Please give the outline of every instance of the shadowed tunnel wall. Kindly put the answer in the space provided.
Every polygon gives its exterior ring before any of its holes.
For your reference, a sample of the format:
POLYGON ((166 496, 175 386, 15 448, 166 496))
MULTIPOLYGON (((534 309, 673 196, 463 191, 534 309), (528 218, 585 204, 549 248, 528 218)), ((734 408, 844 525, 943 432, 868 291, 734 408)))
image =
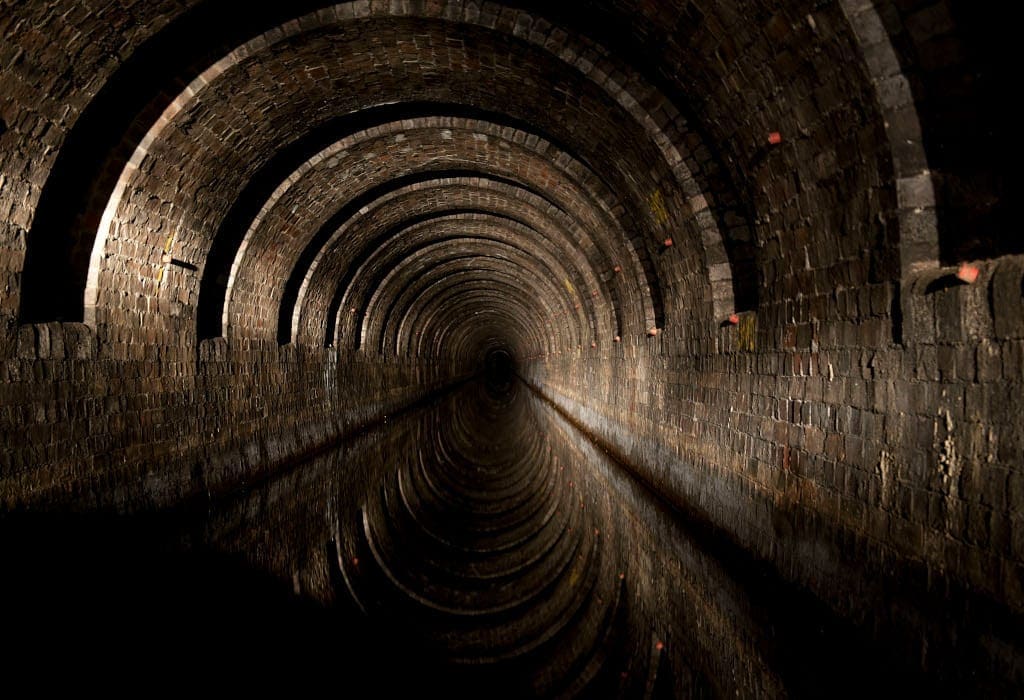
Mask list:
MULTIPOLYGON (((783 609, 810 610, 910 687, 1020 689, 1024 608, 1024 429, 1024 242, 1009 214, 1019 181, 1008 162, 1008 20, 955 0, 730 1, 402 2, 301 0, 265 7, 232 1, 51 3, 33 0, 0 8, 0 504, 7 524, 24 517, 136 517, 226 498, 322 457, 364 430, 383 430, 358 472, 323 479, 350 494, 328 507, 334 560, 387 558, 379 539, 408 460, 437 461, 437 474, 472 516, 518 534, 515 507, 501 520, 490 492, 526 510, 568 493, 541 478, 566 463, 587 495, 609 532, 572 545, 606 553, 586 560, 596 583, 574 621, 621 619, 592 600, 628 600, 620 615, 677 636, 678 646, 634 630, 615 643, 644 657, 642 680, 617 685, 620 694, 817 693, 756 632, 763 619, 693 631, 690 621, 731 615, 732 603, 676 589, 660 568, 715 567, 688 553, 680 521, 725 562, 726 579, 704 576, 709 592, 765 577, 783 609), (462 469, 494 462, 530 485, 520 494, 508 478, 462 469), (707 661, 725 648, 741 649, 737 674, 707 661), (502 375, 501 399, 476 386, 487 375, 502 375), (387 424, 426 405, 438 413, 387 424), (603 589, 622 569, 628 583, 603 589)), ((325 555, 305 569, 260 561, 257 567, 321 604, 367 600, 356 584, 300 583, 325 555)), ((569 656, 533 672, 523 694, 582 693, 555 672, 571 669, 605 688, 609 679, 569 656)), ((546 605, 574 597, 553 588, 546 605)), ((534 634, 510 621, 502 634, 534 634)))

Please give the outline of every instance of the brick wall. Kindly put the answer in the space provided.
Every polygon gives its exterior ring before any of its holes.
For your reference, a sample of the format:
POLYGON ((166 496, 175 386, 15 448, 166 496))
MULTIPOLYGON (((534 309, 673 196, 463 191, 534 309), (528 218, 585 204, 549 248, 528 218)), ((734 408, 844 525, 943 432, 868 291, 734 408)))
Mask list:
POLYGON ((202 344, 199 356, 141 344, 128 344, 139 353, 128 359, 107 359, 88 326, 52 323, 21 327, 16 357, 1 362, 4 430, 0 458, 0 496, 5 508, 137 509, 166 506, 204 491, 230 490, 321 449, 366 424, 377 421, 459 378, 466 371, 457 365, 438 361, 388 361, 325 349, 304 349, 242 340, 234 347, 222 339, 202 344))
MULTIPOLYGON (((1020 324, 1022 260, 1010 257, 984 265, 976 283, 930 290, 926 279, 904 291, 904 344, 896 345, 870 323, 852 324, 827 316, 805 318, 810 334, 797 325, 765 326, 759 315, 745 315, 739 325, 720 332, 722 352, 699 356, 681 355, 652 339, 636 341, 611 353, 588 351, 528 365, 525 375, 538 390, 619 454, 670 503, 699 516, 846 615, 899 638, 908 656, 927 668, 920 635, 936 657, 950 650, 950 627, 964 630, 958 652, 1000 675, 1019 677, 1021 670, 1000 627, 1000 615, 1018 614, 1024 605, 1022 523, 1015 506, 1020 496, 1022 358, 1024 325, 1020 324), (944 611, 939 622, 907 613, 913 607, 944 611), (760 344, 774 332, 782 342, 760 344)), ((888 303, 876 303, 867 289, 848 302, 836 292, 835 303, 855 305, 859 316, 885 315, 888 303)))

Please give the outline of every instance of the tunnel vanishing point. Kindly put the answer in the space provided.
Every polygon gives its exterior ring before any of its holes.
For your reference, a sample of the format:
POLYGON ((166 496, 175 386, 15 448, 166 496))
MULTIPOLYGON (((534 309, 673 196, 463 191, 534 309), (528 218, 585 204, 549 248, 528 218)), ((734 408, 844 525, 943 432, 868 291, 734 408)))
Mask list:
POLYGON ((343 697, 599 698, 1016 696, 1024 692, 1024 239, 1010 203, 1021 195, 1013 145, 1011 4, 948 0, 392 0, 253 2, 230 0, 5 0, 0 5, 0 612, 4 687, 123 689, 197 680, 323 682, 343 697))

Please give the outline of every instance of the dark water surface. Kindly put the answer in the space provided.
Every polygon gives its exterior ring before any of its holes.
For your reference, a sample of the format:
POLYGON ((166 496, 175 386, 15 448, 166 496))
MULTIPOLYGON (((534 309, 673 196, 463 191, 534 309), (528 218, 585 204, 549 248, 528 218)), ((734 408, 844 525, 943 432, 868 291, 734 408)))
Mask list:
POLYGON ((128 691, 214 682, 238 688, 272 683, 330 685, 332 695, 359 697, 550 697, 648 697, 864 695, 924 688, 920 680, 891 666, 860 632, 836 620, 810 597, 791 588, 720 535, 662 504, 646 487, 528 389, 504 378, 499 383, 470 382, 423 406, 384 421, 321 456, 227 495, 197 499, 169 511, 110 514, 10 513, 1 518, 3 635, 11 647, 0 660, 6 682, 42 689, 68 687, 128 691))

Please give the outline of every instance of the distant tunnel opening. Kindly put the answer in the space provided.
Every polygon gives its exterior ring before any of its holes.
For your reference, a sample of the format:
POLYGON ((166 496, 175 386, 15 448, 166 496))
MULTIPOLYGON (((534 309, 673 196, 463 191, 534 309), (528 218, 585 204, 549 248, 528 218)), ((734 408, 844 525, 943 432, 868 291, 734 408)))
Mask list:
POLYGON ((517 364, 510 351, 500 348, 488 350, 484 358, 482 372, 485 384, 492 394, 498 396, 507 395, 511 390, 517 375, 517 364))

